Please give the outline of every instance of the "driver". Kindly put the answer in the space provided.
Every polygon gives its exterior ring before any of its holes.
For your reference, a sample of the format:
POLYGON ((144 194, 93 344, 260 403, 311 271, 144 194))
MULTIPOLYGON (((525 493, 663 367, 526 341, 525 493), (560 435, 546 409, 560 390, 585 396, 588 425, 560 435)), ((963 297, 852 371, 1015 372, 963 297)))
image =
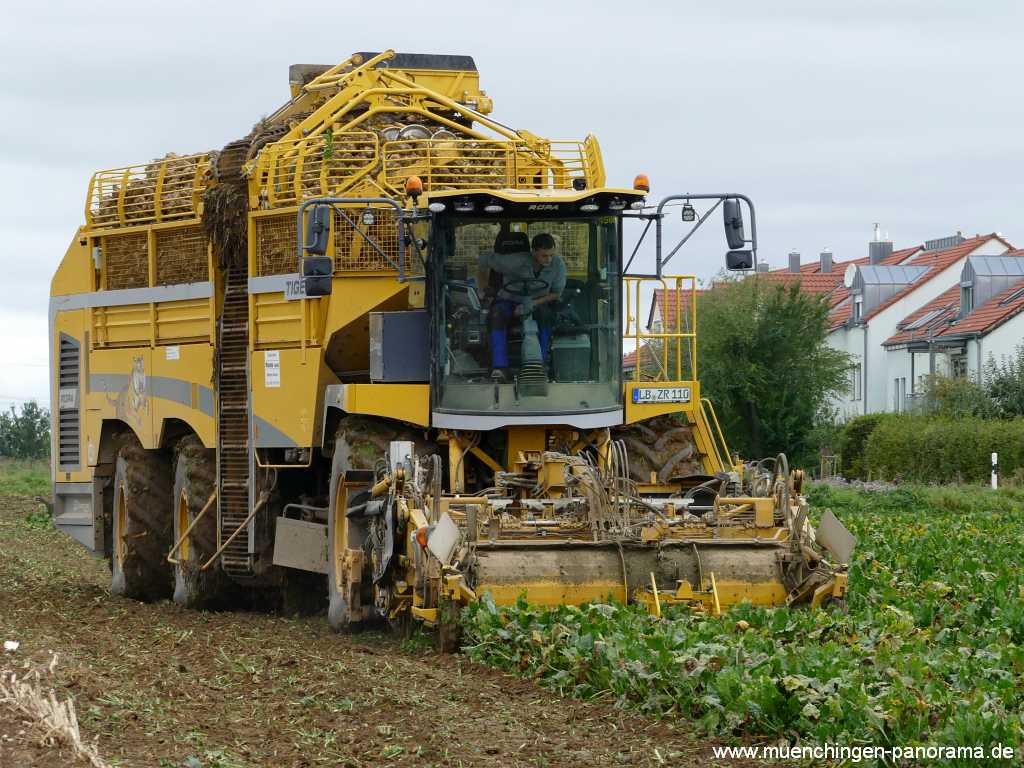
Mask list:
POLYGON ((480 254, 477 286, 488 286, 491 270, 497 271, 504 276, 506 284, 518 283, 513 292, 501 290, 490 308, 488 316, 492 355, 492 368, 504 378, 509 367, 507 332, 509 321, 513 316, 522 317, 532 314, 538 326, 542 357, 547 360, 551 334, 551 302, 559 300, 566 283, 566 268, 563 259, 555 253, 555 240, 550 233, 539 233, 532 238, 530 252, 499 254, 493 252, 480 254))

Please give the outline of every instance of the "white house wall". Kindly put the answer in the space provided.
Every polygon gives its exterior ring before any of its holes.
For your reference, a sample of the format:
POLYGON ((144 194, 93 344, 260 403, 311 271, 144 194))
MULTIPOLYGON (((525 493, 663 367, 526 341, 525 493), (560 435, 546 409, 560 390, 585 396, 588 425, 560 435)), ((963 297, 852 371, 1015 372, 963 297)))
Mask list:
MULTIPOLYGON (((1024 312, 1012 318, 989 333, 981 339, 981 349, 982 371, 991 356, 999 363, 1005 358, 1016 356, 1016 347, 1024 342, 1024 312)), ((969 352, 968 363, 972 372, 976 375, 977 367, 977 350, 972 348, 969 352)))

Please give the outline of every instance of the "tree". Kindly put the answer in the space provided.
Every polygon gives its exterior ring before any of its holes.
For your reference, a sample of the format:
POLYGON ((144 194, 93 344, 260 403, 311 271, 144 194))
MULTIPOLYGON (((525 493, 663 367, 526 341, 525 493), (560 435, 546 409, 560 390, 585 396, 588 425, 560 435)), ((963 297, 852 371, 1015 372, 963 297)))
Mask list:
POLYGON ((0 413, 0 456, 23 459, 48 457, 50 450, 50 412, 32 401, 23 404, 20 414, 12 404, 9 412, 0 413))
POLYGON ((698 303, 698 375, 704 394, 715 404, 731 447, 737 448, 744 457, 758 458, 784 452, 794 460, 812 460, 812 433, 818 423, 831 417, 828 406, 829 398, 848 386, 850 363, 848 355, 826 345, 828 306, 821 296, 801 292, 798 285, 778 286, 753 277, 740 281, 719 282, 698 303))

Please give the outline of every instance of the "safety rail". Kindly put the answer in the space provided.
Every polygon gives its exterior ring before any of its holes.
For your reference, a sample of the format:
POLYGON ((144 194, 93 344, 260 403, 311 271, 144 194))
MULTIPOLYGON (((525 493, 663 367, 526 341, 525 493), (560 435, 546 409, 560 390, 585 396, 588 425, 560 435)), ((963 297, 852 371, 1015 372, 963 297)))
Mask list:
POLYGON ((384 146, 384 183, 400 190, 409 176, 415 175, 423 179, 425 190, 476 189, 480 188, 555 189, 570 189, 574 179, 582 179, 591 185, 590 161, 583 142, 570 140, 546 140, 538 148, 523 141, 458 139, 454 138, 387 142, 384 146))
POLYGON ((532 143, 516 140, 490 140, 458 137, 424 138, 386 141, 375 131, 347 131, 339 133, 322 133, 305 138, 279 141, 265 147, 254 168, 257 181, 253 206, 266 209, 289 206, 314 197, 336 196, 368 190, 401 196, 409 176, 420 176, 426 192, 459 189, 571 189, 575 179, 583 180, 590 189, 603 183, 600 149, 592 136, 583 141, 555 140, 532 143))
POLYGON ((713 449, 719 454, 719 461, 723 469, 732 465, 732 455, 730 451, 713 405, 709 398, 701 398, 700 403, 701 414, 708 427, 708 431, 712 434, 713 449), (711 419, 707 418, 710 412, 711 419))
POLYGON ((649 359, 657 368, 647 372, 654 381, 685 381, 697 379, 697 316, 696 312, 697 278, 693 275, 665 275, 660 278, 648 276, 623 276, 626 298, 626 316, 624 339, 635 342, 637 361, 634 372, 634 380, 639 381, 643 378, 644 358, 649 359), (661 326, 658 330, 642 326, 642 288, 649 284, 655 285, 651 300, 654 304, 647 316, 652 316, 654 306, 660 306, 661 326), (683 353, 684 342, 688 348, 687 355, 683 353), (689 370, 684 369, 684 361, 689 364, 689 370))
POLYGON ((324 133, 313 137, 274 142, 264 149, 258 162, 259 196, 258 207, 276 208, 297 204, 304 199, 344 193, 380 167, 380 143, 376 133, 369 131, 351 131, 340 134, 324 133))
POLYGON ((147 163, 100 171, 91 176, 86 199, 85 214, 87 226, 97 229, 130 226, 196 218, 200 215, 202 197, 211 175, 211 156, 207 153, 182 156, 170 155, 147 163))

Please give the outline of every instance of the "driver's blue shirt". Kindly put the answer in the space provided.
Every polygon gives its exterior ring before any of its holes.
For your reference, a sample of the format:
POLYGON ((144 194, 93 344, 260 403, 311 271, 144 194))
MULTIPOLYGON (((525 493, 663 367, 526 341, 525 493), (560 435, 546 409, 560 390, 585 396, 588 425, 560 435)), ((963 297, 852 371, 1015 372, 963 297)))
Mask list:
MULTIPOLYGON (((561 256, 555 254, 548 265, 535 272, 532 253, 524 252, 505 254, 497 254, 493 252, 486 252, 480 255, 479 262, 480 266, 501 273, 505 278, 506 283, 515 280, 536 278, 547 283, 548 287, 531 292, 531 298, 538 298, 549 293, 561 296, 566 284, 566 266, 561 256)), ((522 297, 499 291, 499 298, 518 302, 522 297)))

